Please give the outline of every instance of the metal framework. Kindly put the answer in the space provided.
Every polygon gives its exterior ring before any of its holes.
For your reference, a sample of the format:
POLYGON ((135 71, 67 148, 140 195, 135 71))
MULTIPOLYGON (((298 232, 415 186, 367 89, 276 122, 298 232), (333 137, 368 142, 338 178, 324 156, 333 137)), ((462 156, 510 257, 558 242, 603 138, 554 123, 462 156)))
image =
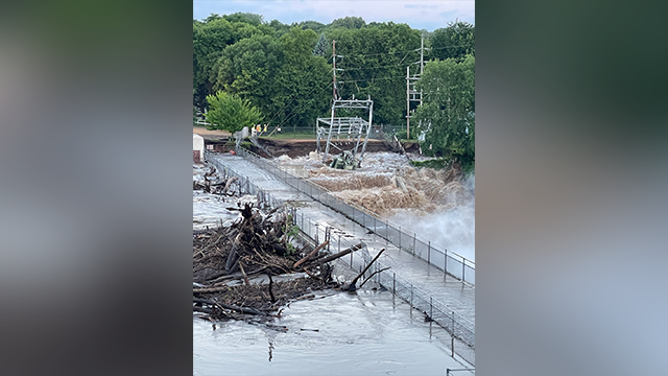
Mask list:
POLYGON ((350 150, 352 157, 359 167, 363 158, 371 130, 371 126, 373 117, 373 102, 370 98, 366 100, 349 100, 335 99, 332 104, 331 112, 331 116, 327 118, 317 118, 316 122, 317 138, 317 152, 321 153, 321 140, 327 139, 323 159, 325 163, 331 148, 336 148, 341 152, 345 152, 342 147, 334 143, 334 141, 341 141, 342 136, 353 145, 350 150), (366 120, 358 116, 354 117, 336 117, 336 109, 360 109, 365 110, 368 115, 368 119, 366 120), (362 144, 361 152, 359 149, 361 142, 362 144))
POLYGON ((317 147, 317 152, 321 154, 321 141, 326 139, 326 144, 323 159, 324 163, 327 159, 331 148, 335 148, 342 152, 348 151, 356 165, 360 166, 365 151, 371 129, 373 114, 373 101, 369 98, 366 100, 356 100, 353 95, 352 99, 348 100, 340 99, 336 77, 337 70, 343 70, 336 68, 336 57, 344 57, 336 54, 336 41, 332 40, 333 82, 333 98, 330 117, 317 118, 316 123, 317 147), (353 109, 364 110, 368 117, 368 121, 358 116, 352 117, 336 117, 336 109, 353 109), (332 139, 334 137, 336 141, 341 141, 342 135, 347 141, 351 141, 354 146, 349 150, 345 150, 340 146, 334 143, 332 139), (359 152, 360 142, 362 146, 361 152, 359 152))
POLYGON ((418 74, 410 75, 410 67, 407 67, 406 81, 407 95, 407 113, 406 117, 407 121, 407 138, 410 138, 410 118, 412 118, 411 113, 411 102, 416 102, 420 105, 422 105, 422 92, 415 90, 415 86, 416 82, 420 79, 423 73, 424 69, 424 51, 430 49, 424 47, 424 36, 421 40, 420 55, 420 61, 415 63, 420 63, 420 73, 418 74))

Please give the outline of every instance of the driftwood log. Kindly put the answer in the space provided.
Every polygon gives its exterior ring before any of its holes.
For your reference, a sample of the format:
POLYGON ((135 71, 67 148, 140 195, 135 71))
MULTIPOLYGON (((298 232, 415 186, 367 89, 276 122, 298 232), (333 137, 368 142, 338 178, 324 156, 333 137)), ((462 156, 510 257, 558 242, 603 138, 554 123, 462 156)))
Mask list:
POLYGON ((345 284, 345 285, 341 287, 341 290, 350 291, 354 291, 357 289, 356 284, 358 280, 362 277, 373 264, 381 255, 385 250, 385 248, 384 248, 379 251, 379 252, 369 263, 349 284, 345 284))

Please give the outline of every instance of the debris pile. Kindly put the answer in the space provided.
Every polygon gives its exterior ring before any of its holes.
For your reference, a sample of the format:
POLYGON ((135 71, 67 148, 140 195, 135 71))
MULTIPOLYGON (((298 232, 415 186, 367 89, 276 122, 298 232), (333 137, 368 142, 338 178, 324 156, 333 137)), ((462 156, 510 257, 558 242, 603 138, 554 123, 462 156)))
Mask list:
POLYGON ((237 177, 233 177, 221 178, 217 172, 214 166, 210 166, 209 170, 203 176, 204 180, 193 180, 193 191, 202 190, 208 193, 220 195, 234 196, 241 194, 241 184, 239 184, 237 177))
POLYGON ((193 231, 193 311, 205 313, 205 317, 212 320, 260 318, 265 319, 280 316, 281 308, 291 301, 314 298, 313 292, 324 289, 338 288, 348 291, 354 291, 363 272, 350 283, 343 285, 332 277, 333 261, 363 248, 360 243, 334 254, 329 253, 327 240, 316 246, 299 235, 300 228, 293 224, 293 212, 285 206, 271 209, 261 196, 243 195, 243 186, 236 177, 221 176, 212 165, 208 171, 193 181, 193 190, 202 190, 212 194, 235 197, 237 207, 228 206, 225 211, 238 214, 236 219, 221 223, 216 227, 193 231))
MULTIPOLYGON (((290 212, 280 207, 265 213, 247 201, 237 208, 226 208, 238 211, 241 217, 230 226, 196 231, 193 237, 193 311, 206 313, 214 320, 245 318, 249 315, 266 318, 280 316, 280 308, 291 301, 298 299, 312 298, 315 290, 342 287, 333 277, 331 262, 362 248, 361 243, 335 254, 326 253, 328 240, 313 249, 304 241, 296 237, 300 229, 293 225, 290 212)), ((354 290, 355 283, 346 286, 346 290, 354 290)))
POLYGON ((333 158, 329 166, 336 169, 352 170, 359 167, 359 163, 355 159, 351 151, 344 151, 337 156, 333 158))

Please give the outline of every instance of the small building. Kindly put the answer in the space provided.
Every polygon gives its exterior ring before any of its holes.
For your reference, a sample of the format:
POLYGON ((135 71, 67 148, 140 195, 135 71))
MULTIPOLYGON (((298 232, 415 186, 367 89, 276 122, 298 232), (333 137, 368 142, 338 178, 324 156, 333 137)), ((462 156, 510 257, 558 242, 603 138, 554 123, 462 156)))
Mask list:
POLYGON ((204 140, 202 136, 193 133, 193 162, 198 163, 202 163, 204 156, 204 140))

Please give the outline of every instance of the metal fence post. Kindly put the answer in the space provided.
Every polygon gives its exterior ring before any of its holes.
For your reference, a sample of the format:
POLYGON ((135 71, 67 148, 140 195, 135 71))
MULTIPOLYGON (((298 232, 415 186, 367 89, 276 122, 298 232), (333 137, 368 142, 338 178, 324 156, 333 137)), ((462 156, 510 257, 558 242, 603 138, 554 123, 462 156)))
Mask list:
POLYGON ((455 312, 453 310, 451 314, 452 319, 452 323, 451 340, 451 356, 454 357, 454 346, 455 328, 455 321, 454 316, 455 312))
POLYGON ((430 320, 433 320, 433 297, 430 297, 430 314, 429 316, 430 320))
POLYGON ((431 248, 430 241, 428 241, 428 264, 430 264, 430 256, 431 248))
POLYGON ((462 284, 464 284, 465 278, 465 259, 462 259, 462 284))
POLYGON ((393 273, 393 295, 396 295, 396 273, 393 273))
POLYGON ((448 279, 447 278, 447 249, 445 249, 444 254, 444 280, 448 279))
POLYGON ((414 232, 413 241, 413 253, 415 256, 416 252, 416 235, 414 232))

